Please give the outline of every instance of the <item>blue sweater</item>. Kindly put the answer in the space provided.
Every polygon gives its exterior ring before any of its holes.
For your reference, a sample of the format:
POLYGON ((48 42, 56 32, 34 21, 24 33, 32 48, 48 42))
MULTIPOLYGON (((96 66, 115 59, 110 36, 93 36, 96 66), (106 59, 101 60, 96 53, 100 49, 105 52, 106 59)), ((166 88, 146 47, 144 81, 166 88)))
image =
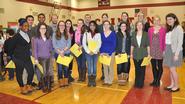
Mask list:
POLYGON ((100 49, 100 53, 106 53, 110 55, 112 55, 113 52, 115 52, 116 46, 116 34, 113 30, 108 37, 105 37, 104 31, 102 34, 101 32, 101 38, 102 44, 100 49))

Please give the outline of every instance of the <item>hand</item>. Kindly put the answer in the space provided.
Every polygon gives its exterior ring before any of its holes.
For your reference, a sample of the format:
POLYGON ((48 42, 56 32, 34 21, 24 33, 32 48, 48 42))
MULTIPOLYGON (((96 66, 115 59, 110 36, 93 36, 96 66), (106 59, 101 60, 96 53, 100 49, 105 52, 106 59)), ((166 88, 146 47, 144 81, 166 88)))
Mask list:
POLYGON ((177 61, 178 60, 178 56, 176 54, 174 57, 174 61, 177 61))
POLYGON ((130 54, 130 58, 133 59, 133 54, 130 54))
POLYGON ((38 60, 35 60, 35 64, 38 64, 39 63, 38 60))
POLYGON ((68 47, 66 47, 65 46, 64 51, 67 51, 68 49, 68 47))
POLYGON ((121 57, 121 54, 118 54, 118 57, 121 57))
POLYGON ((81 45, 78 49, 79 51, 82 50, 82 46, 81 45))
POLYGON ((94 54, 91 50, 89 54, 92 55, 94 54))
POLYGON ((59 52, 59 55, 62 57, 64 57, 64 51, 63 50, 59 52))

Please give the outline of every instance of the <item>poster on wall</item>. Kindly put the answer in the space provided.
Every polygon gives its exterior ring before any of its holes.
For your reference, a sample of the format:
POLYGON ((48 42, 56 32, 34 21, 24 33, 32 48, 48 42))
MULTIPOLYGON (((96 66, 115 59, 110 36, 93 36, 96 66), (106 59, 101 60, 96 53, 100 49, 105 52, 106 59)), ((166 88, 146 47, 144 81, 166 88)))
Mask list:
POLYGON ((147 8, 136 8, 135 11, 135 17, 137 17, 137 15, 140 11, 141 12, 145 15, 143 16, 147 16, 147 8))
POLYGON ((8 22, 7 26, 8 24, 8 28, 10 28, 14 30, 16 33, 18 29, 18 22, 8 22))
POLYGON ((109 6, 110 6, 110 0, 98 0, 98 7, 109 6))

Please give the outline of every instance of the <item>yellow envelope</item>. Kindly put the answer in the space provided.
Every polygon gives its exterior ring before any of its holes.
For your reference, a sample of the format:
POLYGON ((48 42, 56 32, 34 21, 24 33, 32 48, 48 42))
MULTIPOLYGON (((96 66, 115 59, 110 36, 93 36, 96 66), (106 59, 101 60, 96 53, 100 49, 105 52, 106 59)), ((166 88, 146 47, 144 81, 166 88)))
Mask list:
POLYGON ((149 65, 152 57, 144 57, 143 61, 141 65, 141 66, 145 66, 149 65))
POLYGON ((32 64, 35 65, 36 63, 35 62, 35 58, 33 56, 29 56, 31 57, 32 64))
POLYGON ((78 57, 82 54, 82 50, 78 50, 79 46, 76 44, 74 44, 70 49, 71 52, 77 57, 78 57))
POLYGON ((116 55, 115 58, 116 64, 119 64, 128 62, 128 57, 126 53, 125 54, 121 54, 121 57, 118 56, 120 55, 116 55))
POLYGON ((111 56, 107 56, 103 55, 104 56, 99 56, 99 62, 106 65, 110 66, 111 60, 111 56))
POLYGON ((56 62, 63 65, 68 67, 73 58, 73 56, 72 55, 68 56, 61 57, 60 55, 59 55, 56 62))
POLYGON ((16 68, 14 62, 11 60, 6 66, 5 68, 16 68))
POLYGON ((90 51, 94 52, 97 47, 97 42, 92 40, 90 41, 88 41, 88 47, 90 51))
POLYGON ((44 71, 43 73, 44 70, 41 64, 36 64, 37 67, 43 75, 44 71))

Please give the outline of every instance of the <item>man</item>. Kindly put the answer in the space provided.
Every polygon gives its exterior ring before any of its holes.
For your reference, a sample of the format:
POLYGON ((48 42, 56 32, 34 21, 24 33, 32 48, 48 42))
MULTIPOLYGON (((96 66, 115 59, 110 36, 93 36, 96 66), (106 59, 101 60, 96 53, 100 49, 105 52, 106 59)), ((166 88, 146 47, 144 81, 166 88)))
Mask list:
POLYGON ((150 27, 150 22, 149 24, 145 18, 144 14, 141 12, 140 11, 137 15, 138 19, 138 21, 141 21, 143 23, 144 27, 144 31, 147 32, 148 32, 148 30, 150 27))
POLYGON ((51 22, 50 26, 53 30, 53 32, 56 32, 57 29, 58 17, 56 14, 53 14, 51 17, 51 22))
POLYGON ((85 31, 88 31, 89 29, 89 24, 91 20, 91 15, 89 14, 85 14, 84 19, 85 31))

